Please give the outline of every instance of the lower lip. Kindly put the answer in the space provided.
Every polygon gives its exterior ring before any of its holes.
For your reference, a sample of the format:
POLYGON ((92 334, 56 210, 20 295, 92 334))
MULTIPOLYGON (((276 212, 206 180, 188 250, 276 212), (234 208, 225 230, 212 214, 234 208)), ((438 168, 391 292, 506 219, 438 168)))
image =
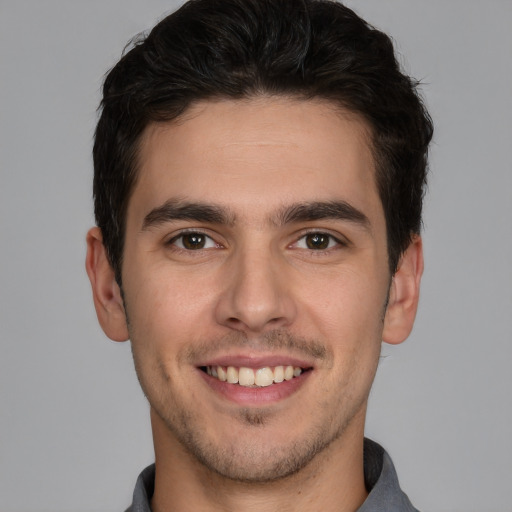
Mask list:
POLYGON ((252 405, 259 406, 279 401, 289 397, 296 392, 306 381, 312 372, 311 370, 303 372, 299 377, 295 377, 291 380, 262 387, 249 387, 223 382, 213 377, 198 369, 199 372, 209 387, 225 398, 239 405, 249 406, 252 405))

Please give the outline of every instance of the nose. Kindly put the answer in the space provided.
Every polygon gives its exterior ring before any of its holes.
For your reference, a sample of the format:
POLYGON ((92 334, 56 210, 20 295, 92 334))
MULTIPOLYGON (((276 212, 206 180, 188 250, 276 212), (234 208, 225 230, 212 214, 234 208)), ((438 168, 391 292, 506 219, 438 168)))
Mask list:
POLYGON ((237 255, 227 264, 224 281, 216 309, 216 316, 219 323, 232 329, 249 333, 260 333, 275 329, 288 327, 294 320, 296 313, 296 305, 293 299, 289 281, 282 263, 268 251, 267 253, 261 251, 257 253, 248 251, 237 255))

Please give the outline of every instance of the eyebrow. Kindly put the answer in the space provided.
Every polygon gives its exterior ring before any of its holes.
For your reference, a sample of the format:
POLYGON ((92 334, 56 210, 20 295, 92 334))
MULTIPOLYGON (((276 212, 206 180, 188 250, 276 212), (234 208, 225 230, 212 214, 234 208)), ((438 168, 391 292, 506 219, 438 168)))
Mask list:
POLYGON ((177 199, 170 199, 161 205, 153 209, 145 216, 142 226, 143 231, 167 222, 171 222, 177 220, 187 220, 215 224, 234 225, 234 215, 228 212, 225 208, 211 204, 196 202, 188 202, 177 199))
MULTIPOLYGON (((342 200, 336 201, 321 201, 302 203, 297 203, 284 207, 269 219, 269 223, 279 227, 288 224, 332 219, 346 221, 359 225, 369 231, 371 226, 369 219, 364 213, 347 202, 342 200)), ((170 199, 161 205, 153 209, 145 216, 142 226, 143 231, 164 223, 180 220, 186 220, 204 223, 234 226, 236 219, 235 214, 228 209, 218 205, 199 202, 190 202, 178 199, 170 199)))
POLYGON ((347 202, 342 200, 335 201, 299 203, 283 208, 273 220, 273 223, 279 226, 291 223, 295 223, 322 220, 340 220, 350 222, 370 230, 371 224, 368 217, 364 213, 347 202))

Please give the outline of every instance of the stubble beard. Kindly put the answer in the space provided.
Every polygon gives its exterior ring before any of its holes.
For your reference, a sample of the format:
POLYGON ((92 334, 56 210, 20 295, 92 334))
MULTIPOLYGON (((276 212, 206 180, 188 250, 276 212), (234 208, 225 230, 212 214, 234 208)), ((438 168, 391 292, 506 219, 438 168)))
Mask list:
POLYGON ((255 484, 266 484, 292 477, 306 467, 335 441, 340 438, 355 414, 351 414, 343 421, 337 418, 320 427, 311 428, 295 441, 284 446, 265 445, 257 438, 261 430, 267 428, 269 423, 276 420, 265 410, 241 409, 233 421, 245 426, 249 431, 244 441, 238 442, 226 431, 226 441, 220 445, 211 440, 201 427, 200 418, 181 407, 172 411, 167 410, 162 413, 154 408, 169 432, 193 458, 208 470, 224 478, 237 482, 255 484), (252 434, 256 440, 253 442, 248 441, 252 434), (338 423, 337 428, 333 428, 333 423, 338 423))
POLYGON ((341 391, 334 403, 332 397, 318 400, 311 411, 305 410, 304 415, 311 415, 311 423, 292 440, 282 443, 262 441, 275 424, 281 420, 280 415, 287 413, 272 412, 267 409, 241 408, 231 420, 236 427, 242 427, 244 435, 237 437, 227 429, 220 442, 207 432, 201 411, 195 411, 186 401, 179 399, 178 394, 172 391, 172 386, 167 387, 167 392, 159 397, 149 395, 140 373, 137 372, 143 389, 154 411, 172 439, 177 441, 194 463, 198 463, 201 468, 228 480, 248 484, 269 484, 292 478, 307 467, 312 470, 312 475, 322 459, 322 455, 328 453, 327 449, 341 437, 360 412, 364 418, 367 396, 362 396, 355 402, 349 390, 341 391), (322 414, 319 420, 318 411, 328 413, 322 414))
MULTIPOLYGON (((266 484, 292 477, 308 466, 314 459, 341 437, 357 415, 361 413, 364 419, 368 394, 361 396, 355 402, 347 388, 338 395, 338 401, 320 400, 316 404, 316 410, 331 411, 329 415, 301 435, 299 439, 284 446, 265 446, 259 441, 238 445, 229 441, 231 437, 230 432, 225 433, 226 442, 220 444, 216 443, 205 434, 201 416, 191 410, 190 405, 178 399, 178 393, 172 391, 172 378, 167 373, 162 363, 156 371, 160 384, 160 390, 165 392, 153 394, 150 389, 157 389, 159 386, 146 386, 133 343, 133 334, 131 331, 132 351, 137 376, 143 391, 153 410, 164 424, 169 434, 176 439, 185 451, 204 468, 224 478, 241 483, 266 484)), ((276 336, 269 336, 267 342, 268 347, 296 346, 308 354, 332 364, 332 354, 318 343, 310 343, 280 333, 276 336)), ((258 433, 276 419, 272 413, 264 409, 242 408, 232 420, 253 431, 256 439, 258 433)), ((200 352, 216 344, 209 343, 195 349, 200 352)), ((370 371, 375 375, 378 359, 377 355, 374 369, 370 371)), ((192 357, 194 353, 189 351, 185 357, 192 357)), ((306 415, 312 411, 305 411, 306 415)))
MULTIPOLYGON (((259 441, 247 442, 237 445, 230 432, 225 432, 225 441, 217 444, 205 430, 200 412, 194 411, 190 404, 180 399, 179 393, 174 390, 173 381, 161 360, 157 363, 152 372, 144 371, 137 355, 135 339, 136 335, 127 317, 133 356, 137 376, 142 389, 154 412, 165 426, 171 437, 177 440, 184 450, 203 466, 214 473, 230 480, 251 483, 265 483, 288 477, 301 469, 332 441, 324 441, 326 428, 322 428, 306 439, 291 446, 277 448, 264 446, 259 441)), ((244 437, 247 441, 254 434, 255 440, 263 429, 268 428, 269 424, 279 419, 267 409, 241 408, 231 420, 249 431, 244 437)), ((300 340, 282 332, 277 332, 265 336, 264 344, 271 348, 295 346, 312 357, 329 360, 333 357, 320 344, 300 340)), ((218 350, 219 346, 236 344, 251 345, 243 335, 236 334, 223 338, 219 343, 211 342, 197 345, 185 351, 179 358, 183 361, 188 361, 200 354, 218 350)))

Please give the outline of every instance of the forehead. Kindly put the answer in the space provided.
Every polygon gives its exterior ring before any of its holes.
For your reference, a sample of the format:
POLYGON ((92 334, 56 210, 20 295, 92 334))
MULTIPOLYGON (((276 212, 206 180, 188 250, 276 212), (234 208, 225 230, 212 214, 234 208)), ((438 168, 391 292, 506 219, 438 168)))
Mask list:
POLYGON ((198 102, 177 121, 150 124, 142 136, 139 157, 139 174, 131 202, 144 216, 144 211, 173 197, 227 205, 242 214, 255 214, 263 208, 288 202, 348 200, 360 207, 380 202, 376 191, 374 165, 370 144, 370 130, 361 118, 324 101, 281 98, 256 98, 248 100, 226 100, 198 102))

